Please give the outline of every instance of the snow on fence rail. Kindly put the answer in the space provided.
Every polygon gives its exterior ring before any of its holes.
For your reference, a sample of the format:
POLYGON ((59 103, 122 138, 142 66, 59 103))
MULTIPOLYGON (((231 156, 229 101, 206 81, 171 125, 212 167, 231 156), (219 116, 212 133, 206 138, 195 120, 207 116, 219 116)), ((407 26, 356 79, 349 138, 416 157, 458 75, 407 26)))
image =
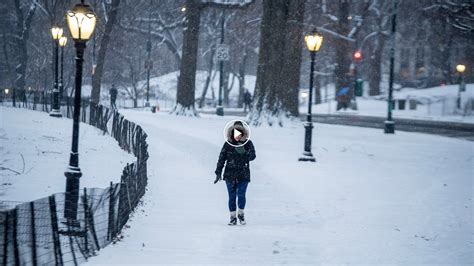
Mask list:
MULTIPOLYGON (((59 193, 33 201, 24 203, 9 201, 0 201, 0 265, 52 265, 77 264, 94 255, 96 251, 121 238, 120 232, 139 203, 146 190, 147 180, 147 174, 148 146, 146 142, 147 135, 140 126, 127 120, 124 116, 101 105, 90 104, 88 99, 82 99, 81 120, 101 130, 105 133, 110 131, 111 136, 115 138, 122 149, 133 154, 137 158, 135 162, 126 165, 123 170, 120 183, 112 183, 106 188, 84 188, 80 193, 78 208, 78 223, 73 226, 65 222, 63 218, 65 203, 65 193, 59 193)), ((35 98, 30 102, 3 102, 3 105, 21 107, 48 112, 51 108, 51 104, 47 97, 42 98, 35 98)), ((61 104, 61 113, 67 117, 72 118, 73 102, 71 98, 64 98, 61 104)))

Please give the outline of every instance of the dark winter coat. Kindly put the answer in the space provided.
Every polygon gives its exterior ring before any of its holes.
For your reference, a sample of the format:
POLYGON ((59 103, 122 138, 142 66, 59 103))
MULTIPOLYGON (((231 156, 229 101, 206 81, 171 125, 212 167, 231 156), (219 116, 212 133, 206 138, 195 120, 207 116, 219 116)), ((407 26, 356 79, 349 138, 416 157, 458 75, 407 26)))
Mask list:
POLYGON ((252 102, 252 96, 248 91, 244 93, 243 100, 244 103, 249 104, 252 102))
POLYGON ((118 92, 118 90, 114 87, 112 87, 109 91, 109 93, 112 99, 113 99, 117 98, 118 92))
POLYGON ((256 158, 255 149, 251 140, 249 140, 244 146, 239 148, 231 145, 225 142, 221 150, 218 161, 216 170, 215 171, 216 175, 221 176, 223 168, 225 167, 223 178, 225 181, 230 180, 245 181, 250 182, 250 175, 249 162, 256 158), (243 149, 241 153, 239 153, 238 149, 243 149))

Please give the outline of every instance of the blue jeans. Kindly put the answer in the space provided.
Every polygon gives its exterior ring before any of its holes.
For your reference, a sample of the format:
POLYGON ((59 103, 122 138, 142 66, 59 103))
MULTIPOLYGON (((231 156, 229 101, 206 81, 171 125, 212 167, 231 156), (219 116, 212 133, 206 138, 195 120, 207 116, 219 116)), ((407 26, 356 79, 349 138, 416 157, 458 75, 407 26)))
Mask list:
POLYGON ((230 213, 236 211, 237 206, 236 201, 238 197, 238 207, 239 209, 243 209, 245 208, 246 200, 245 194, 246 194, 247 187, 249 182, 245 181, 236 182, 230 181, 226 181, 227 190, 228 190, 229 199, 228 204, 230 213))

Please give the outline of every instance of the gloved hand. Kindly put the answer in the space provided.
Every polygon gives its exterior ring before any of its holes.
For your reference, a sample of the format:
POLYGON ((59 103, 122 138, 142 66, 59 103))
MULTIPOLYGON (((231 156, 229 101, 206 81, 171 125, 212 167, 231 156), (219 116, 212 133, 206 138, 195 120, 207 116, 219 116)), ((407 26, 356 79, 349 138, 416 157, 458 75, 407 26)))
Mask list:
POLYGON ((216 180, 215 178, 214 184, 215 184, 222 179, 221 176, 222 175, 216 175, 216 180))
POLYGON ((235 149, 237 152, 237 153, 241 155, 245 153, 246 151, 244 147, 245 146, 237 146, 239 147, 235 147, 235 149))

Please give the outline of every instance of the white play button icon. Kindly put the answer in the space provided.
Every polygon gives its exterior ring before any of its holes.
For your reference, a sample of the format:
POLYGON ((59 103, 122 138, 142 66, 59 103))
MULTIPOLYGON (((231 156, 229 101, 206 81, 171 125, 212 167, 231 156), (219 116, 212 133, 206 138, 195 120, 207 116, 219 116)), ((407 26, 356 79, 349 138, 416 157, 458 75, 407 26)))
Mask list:
POLYGON ((251 134, 249 125, 244 121, 239 119, 235 119, 226 123, 226 126, 224 127, 223 134, 224 139, 227 143, 228 144, 234 147, 239 147, 243 146, 249 141, 250 137, 251 134))
POLYGON ((235 139, 243 134, 241 133, 243 132, 238 131, 240 130, 234 129, 233 132, 234 139, 235 139))

